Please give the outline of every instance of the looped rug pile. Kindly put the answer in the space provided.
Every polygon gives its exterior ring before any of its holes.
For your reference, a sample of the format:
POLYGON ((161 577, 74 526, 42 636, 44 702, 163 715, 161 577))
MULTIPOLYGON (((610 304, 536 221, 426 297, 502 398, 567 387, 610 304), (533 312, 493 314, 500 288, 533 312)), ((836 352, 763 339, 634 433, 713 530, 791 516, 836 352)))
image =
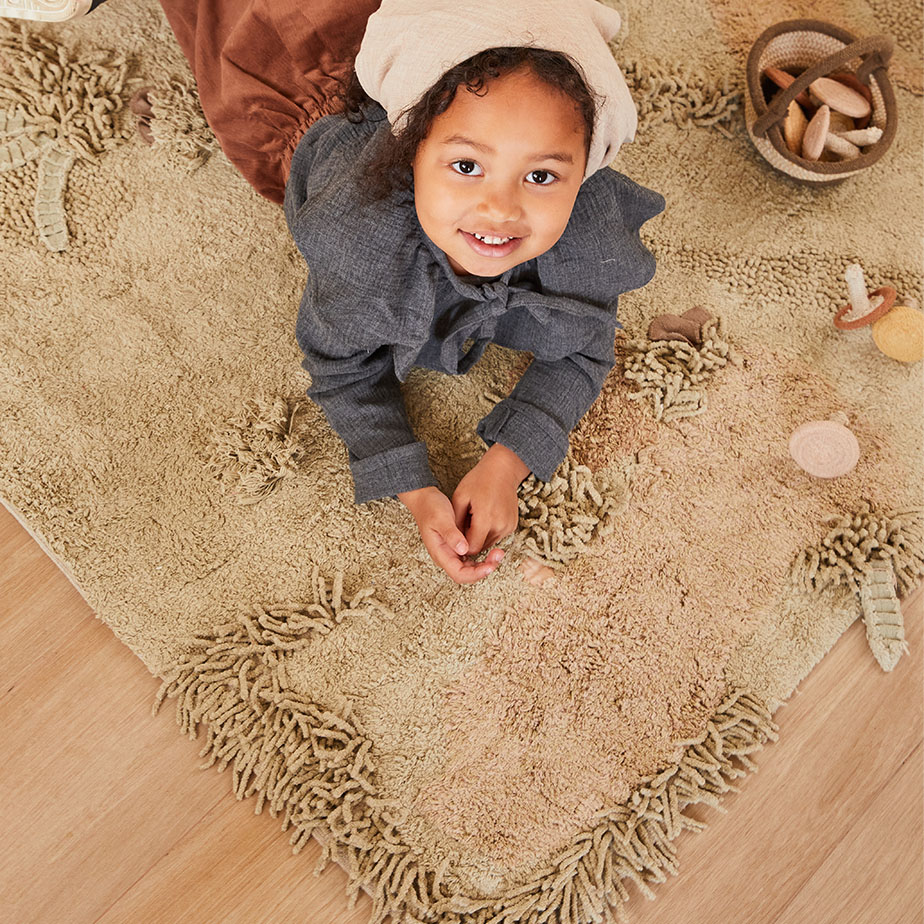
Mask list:
MULTIPOLYGON (((750 4, 740 0, 674 0, 668 15, 650 0, 626 1, 628 32, 614 47, 640 109, 639 138, 620 152, 617 169, 666 195, 667 211, 643 230, 659 266, 653 283, 623 298, 614 372, 572 436, 569 457, 550 483, 523 483, 520 526, 497 573, 473 587, 454 586, 429 560, 406 510, 391 499, 354 507, 346 451, 306 392, 293 326, 306 271, 278 208, 259 198, 230 167, 204 125, 188 70, 157 6, 147 0, 116 0, 83 21, 58 27, 0 26, 0 497, 36 535, 111 629, 164 681, 160 696, 238 792, 278 815, 297 849, 314 833, 374 902, 373 920, 451 924, 574 924, 617 920, 633 883, 644 892, 678 869, 673 839, 699 824, 686 808, 717 803, 776 735, 772 715, 851 622, 867 611, 872 644, 885 667, 903 654, 896 604, 923 576, 921 363, 904 365, 878 352, 867 329, 840 333, 831 320, 845 299, 844 268, 859 261, 870 289, 891 284, 903 302, 922 296, 921 34, 911 5, 824 0, 813 14, 863 35, 893 29, 898 43, 891 70, 902 125, 891 151, 865 174, 829 188, 802 187, 770 168, 750 145, 743 123, 744 60, 751 43, 770 22, 801 15, 793 3, 750 4), (791 462, 787 439, 800 423, 844 414, 862 449, 856 469, 835 480, 814 479, 791 462), (700 344, 646 339, 651 319, 701 306, 710 313, 700 344), (138 138, 127 102, 140 86, 151 86, 153 145, 138 138)), ((447 493, 482 452, 474 425, 522 374, 529 357, 494 348, 463 378, 416 370, 404 387, 409 413, 447 493)))

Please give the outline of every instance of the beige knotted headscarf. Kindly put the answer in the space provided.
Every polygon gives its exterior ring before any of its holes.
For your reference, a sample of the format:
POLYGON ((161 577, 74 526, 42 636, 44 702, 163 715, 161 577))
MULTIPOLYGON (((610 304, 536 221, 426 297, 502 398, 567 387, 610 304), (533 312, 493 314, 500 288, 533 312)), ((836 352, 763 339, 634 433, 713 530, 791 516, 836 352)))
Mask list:
POLYGON ((560 52, 568 56, 598 100, 585 178, 612 161, 622 143, 634 140, 638 115, 624 78, 607 44, 621 28, 620 14, 596 0, 383 0, 380 8, 370 17, 355 65, 359 80, 366 93, 384 107, 393 131, 401 129, 402 117, 447 70, 481 51, 494 47, 525 46, 560 52))

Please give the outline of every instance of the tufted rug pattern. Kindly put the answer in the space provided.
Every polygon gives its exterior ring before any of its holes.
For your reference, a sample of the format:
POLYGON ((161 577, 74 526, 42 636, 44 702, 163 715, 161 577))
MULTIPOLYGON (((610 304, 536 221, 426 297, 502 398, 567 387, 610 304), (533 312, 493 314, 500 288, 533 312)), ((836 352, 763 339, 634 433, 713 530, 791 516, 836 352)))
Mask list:
MULTIPOLYGON (((523 484, 520 527, 498 572, 477 586, 457 587, 432 565, 404 508, 390 499, 355 507, 345 450, 306 391, 293 325, 306 271, 278 208, 253 193, 213 144, 184 61, 157 5, 149 0, 115 0, 82 21, 54 27, 0 25, 0 494, 123 642, 164 682, 159 696, 217 767, 228 767, 234 790, 279 815, 297 850, 313 834, 374 900, 374 920, 460 924, 574 924, 621 919, 630 881, 644 891, 678 869, 672 840, 699 823, 683 811, 696 803, 715 805, 776 735, 772 714, 877 593, 904 595, 924 576, 922 363, 902 364, 879 353, 867 329, 840 333, 831 320, 846 299, 845 266, 860 262, 870 289, 892 284, 903 301, 924 301, 920 5, 866 0, 820 0, 812 14, 862 35, 891 30, 898 41, 891 70, 901 121, 894 147, 867 173, 827 188, 802 187, 771 168, 752 147, 743 125, 744 62, 750 44, 770 22, 801 15, 793 1, 697 0, 626 0, 627 31, 613 47, 640 108, 640 133, 614 166, 667 196, 667 211, 642 231, 659 264, 653 283, 622 298, 616 365, 598 400, 572 435, 570 455, 552 482, 523 484), (862 449, 856 469, 834 480, 813 479, 789 459, 788 437, 800 423, 844 414, 862 449), (711 313, 699 344, 647 340, 650 320, 701 306, 711 313), (153 146, 137 137, 127 101, 140 86, 153 86, 153 146)), ((520 376, 529 357, 494 348, 463 378, 416 369, 404 387, 409 414, 448 493, 482 452, 474 425, 520 376)))

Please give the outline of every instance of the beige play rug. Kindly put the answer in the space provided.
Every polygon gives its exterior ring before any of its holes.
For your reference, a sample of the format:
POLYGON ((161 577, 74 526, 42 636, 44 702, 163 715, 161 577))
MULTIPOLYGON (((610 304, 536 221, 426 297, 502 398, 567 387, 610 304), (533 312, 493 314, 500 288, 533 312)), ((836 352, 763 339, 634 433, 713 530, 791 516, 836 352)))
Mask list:
MULTIPOLYGON (((867 174, 831 188, 805 188, 770 170, 744 131, 740 93, 746 48, 770 21, 802 14, 792 5, 730 0, 625 3, 629 33, 616 48, 641 109, 639 139, 621 153, 617 168, 667 196, 667 210, 643 229, 659 265, 652 284, 622 298, 617 367, 572 439, 571 454, 552 484, 524 484, 521 526, 499 571, 482 584, 458 588, 431 564, 403 507, 391 500, 354 507, 345 449, 309 400, 293 327, 306 272, 277 208, 256 196, 229 166, 201 120, 185 63, 155 3, 117 0, 78 25, 1 33, 0 102, 0 409, 0 494, 77 585, 103 621, 165 682, 161 694, 215 765, 230 768, 234 789, 281 816, 297 848, 315 833, 374 900, 374 919, 453 924, 572 924, 615 919, 632 880, 644 891, 677 870, 673 839, 699 824, 683 812, 691 803, 716 803, 776 733, 771 716, 851 622, 866 613, 879 657, 902 655, 895 604, 923 574, 921 364, 903 365, 878 352, 867 329, 841 334, 833 326, 849 262, 862 263, 870 288, 890 283, 903 299, 922 297, 922 151, 920 13, 871 0, 821 3, 814 14, 862 34, 893 28, 899 43, 893 71, 902 125, 892 150, 867 174), (834 481, 814 479, 793 464, 786 446, 797 425, 844 414, 862 449, 857 468, 834 481), (647 342, 649 320, 698 306, 711 313, 699 344, 647 342), (136 136, 126 101, 143 83, 155 86, 155 145, 149 148, 136 136)), ((465 378, 417 370, 404 388, 409 410, 447 492, 481 452, 474 426, 523 371, 525 356, 493 349, 465 378)))

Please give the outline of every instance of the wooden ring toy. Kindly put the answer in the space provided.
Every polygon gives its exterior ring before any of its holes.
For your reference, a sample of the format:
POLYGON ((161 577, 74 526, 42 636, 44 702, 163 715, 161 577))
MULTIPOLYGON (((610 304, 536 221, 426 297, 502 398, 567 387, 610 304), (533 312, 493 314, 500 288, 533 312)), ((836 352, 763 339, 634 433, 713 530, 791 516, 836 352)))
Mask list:
POLYGON ((883 301, 879 306, 860 318, 848 321, 841 320, 843 316, 851 310, 852 305, 848 304, 840 308, 834 318, 834 326, 841 330, 854 330, 869 325, 881 318, 891 309, 896 297, 896 290, 889 286, 883 286, 870 293, 870 299, 882 295, 883 301))

